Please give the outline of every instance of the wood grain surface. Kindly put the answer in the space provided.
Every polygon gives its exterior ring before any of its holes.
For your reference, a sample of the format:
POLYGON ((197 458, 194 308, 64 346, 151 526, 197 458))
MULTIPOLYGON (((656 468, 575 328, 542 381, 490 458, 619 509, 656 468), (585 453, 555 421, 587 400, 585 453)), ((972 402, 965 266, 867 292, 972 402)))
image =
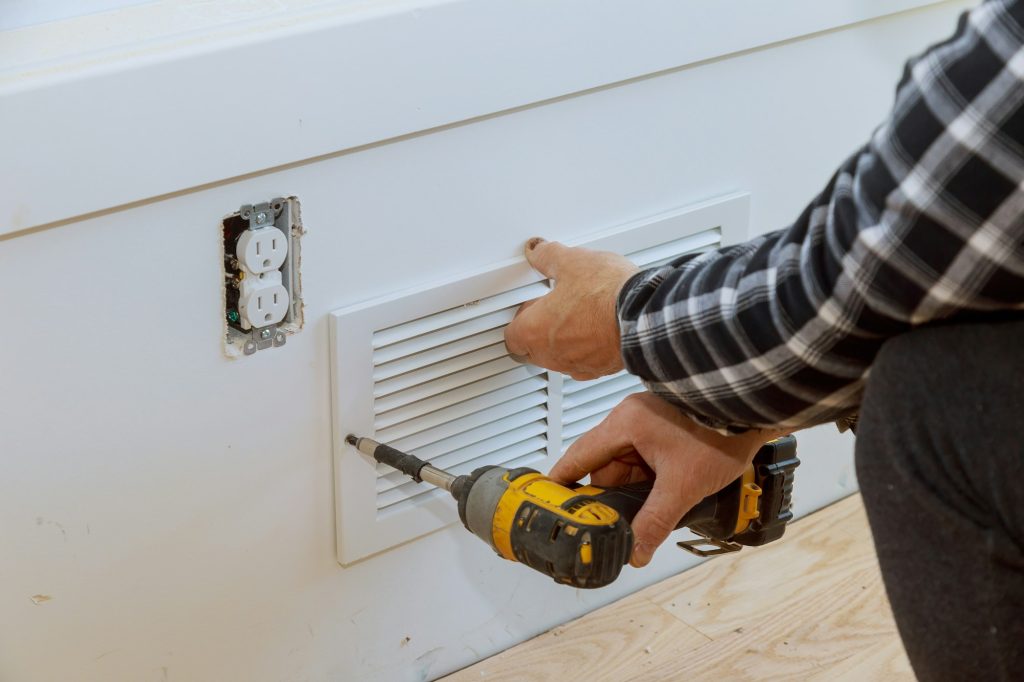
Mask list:
POLYGON ((884 592, 860 496, 852 496, 794 523, 782 541, 711 560, 445 678, 447 682, 490 680, 528 680, 540 682, 663 680, 914 680, 899 639, 884 592))

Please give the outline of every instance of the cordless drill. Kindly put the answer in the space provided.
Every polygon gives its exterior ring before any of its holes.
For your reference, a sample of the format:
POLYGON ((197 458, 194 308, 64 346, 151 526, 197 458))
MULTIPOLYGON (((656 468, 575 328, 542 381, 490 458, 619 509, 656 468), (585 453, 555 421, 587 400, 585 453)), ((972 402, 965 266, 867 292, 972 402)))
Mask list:
MULTIPOLYGON (((652 480, 615 487, 565 486, 530 468, 509 469, 498 466, 483 466, 466 475, 454 475, 418 458, 370 439, 347 435, 346 443, 420 482, 426 482, 449 491, 456 500, 461 521, 468 530, 489 544, 502 558, 523 563, 558 582, 580 588, 597 588, 613 583, 630 557, 634 539, 630 524, 652 490, 652 480)), ((743 546, 762 545, 780 538, 792 517, 791 494, 795 469, 798 465, 795 437, 787 436, 763 445, 743 475, 714 495, 704 498, 680 520, 677 528, 686 527, 701 537, 676 544, 700 557, 739 550, 743 546)))

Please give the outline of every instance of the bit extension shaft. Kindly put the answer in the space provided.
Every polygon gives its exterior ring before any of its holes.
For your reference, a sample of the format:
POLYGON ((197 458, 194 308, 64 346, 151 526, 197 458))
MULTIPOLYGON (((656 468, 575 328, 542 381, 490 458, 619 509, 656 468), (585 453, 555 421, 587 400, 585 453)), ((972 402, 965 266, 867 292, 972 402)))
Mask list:
POLYGON ((354 446, 361 452, 372 457, 377 461, 390 466, 409 476, 418 482, 424 481, 428 483, 451 492, 456 476, 434 466, 410 454, 404 453, 396 449, 368 438, 358 438, 350 433, 345 439, 347 443, 354 446))

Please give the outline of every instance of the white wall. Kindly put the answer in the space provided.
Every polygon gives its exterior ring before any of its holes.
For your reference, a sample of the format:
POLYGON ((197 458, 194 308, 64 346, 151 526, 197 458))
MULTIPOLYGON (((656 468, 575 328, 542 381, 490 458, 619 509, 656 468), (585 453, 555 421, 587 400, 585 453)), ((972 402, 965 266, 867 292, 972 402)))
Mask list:
MULTIPOLYGON (((527 236, 570 238, 735 189, 751 191, 756 231, 785 226, 885 112, 905 56, 951 31, 961 2, 939 4, 452 126, 325 156, 124 206, 102 201, 91 218, 32 204, 26 214, 44 216, 0 237, 0 302, 6 322, 0 346, 0 680, 426 680, 451 671, 692 564, 681 552, 664 548, 649 569, 633 571, 607 590, 587 593, 562 588, 525 569, 499 560, 480 542, 455 526, 345 569, 335 562, 327 314, 332 309, 514 256, 527 236), (233 362, 222 357, 218 220, 241 204, 283 194, 297 194, 309 232, 302 245, 307 327, 283 348, 233 362), (36 605, 33 594, 53 597, 36 605)), ((803 435, 795 505, 803 514, 854 490, 849 441, 827 427, 803 435)), ((19 149, 42 148, 57 131, 43 124, 1 134, 19 137, 19 149)), ((156 177, 181 160, 142 155, 124 175, 156 177)), ((29 171, 29 156, 0 157, 5 182, 29 171)), ((56 168, 53 205, 81 190, 56 168)), ((58 150, 35 160, 30 172, 47 174, 58 150)), ((81 182, 102 186, 120 179, 81 172, 81 182)))
POLYGON ((0 0, 0 31, 24 27, 121 8, 145 3, 149 0, 0 0))

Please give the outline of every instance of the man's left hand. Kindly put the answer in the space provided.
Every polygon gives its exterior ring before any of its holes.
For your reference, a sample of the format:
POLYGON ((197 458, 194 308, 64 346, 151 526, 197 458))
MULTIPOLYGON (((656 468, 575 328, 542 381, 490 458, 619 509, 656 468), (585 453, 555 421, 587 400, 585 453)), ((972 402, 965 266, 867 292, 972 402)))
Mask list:
POLYGON ((616 312, 617 298, 622 286, 638 269, 631 261, 617 254, 564 245, 535 238, 526 243, 526 258, 539 272, 556 281, 553 290, 545 296, 524 304, 505 331, 506 345, 510 353, 520 356, 535 365, 568 374, 578 380, 594 379, 624 369, 620 348, 620 334, 616 312))

